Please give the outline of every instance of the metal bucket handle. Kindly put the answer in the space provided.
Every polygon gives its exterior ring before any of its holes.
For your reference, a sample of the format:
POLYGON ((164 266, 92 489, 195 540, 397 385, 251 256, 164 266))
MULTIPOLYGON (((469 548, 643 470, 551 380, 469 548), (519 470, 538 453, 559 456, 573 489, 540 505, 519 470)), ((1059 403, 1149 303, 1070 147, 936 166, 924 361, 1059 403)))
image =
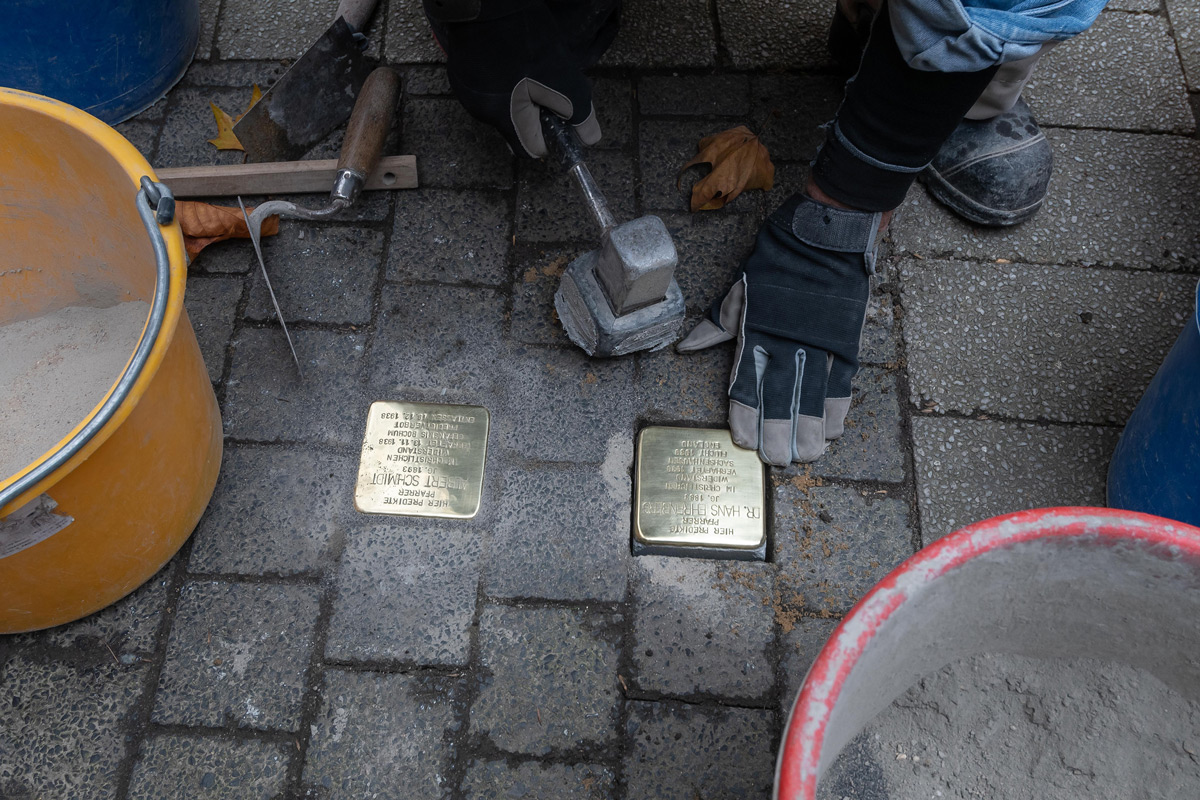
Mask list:
POLYGON ((146 228, 154 253, 156 265, 156 283, 148 320, 133 356, 107 399, 87 423, 67 443, 39 465, 0 492, 0 510, 58 469, 80 451, 111 418, 127 397, 146 363, 160 332, 166 314, 170 284, 170 262, 166 242, 158 226, 169 225, 174 219, 175 202, 172 192, 166 185, 152 181, 148 176, 140 178, 141 187, 136 196, 137 210, 146 228))

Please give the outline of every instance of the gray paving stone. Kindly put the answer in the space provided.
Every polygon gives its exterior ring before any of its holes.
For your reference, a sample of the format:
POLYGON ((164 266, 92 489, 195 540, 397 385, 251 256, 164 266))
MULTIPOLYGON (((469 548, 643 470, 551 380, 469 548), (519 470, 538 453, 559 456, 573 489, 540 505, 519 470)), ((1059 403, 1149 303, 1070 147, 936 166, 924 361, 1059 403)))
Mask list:
POLYGON ((797 617, 784 613, 781 622, 782 657, 780 661, 780 669, 783 674, 785 688, 780 708, 785 720, 791 711, 809 669, 838 624, 839 619, 829 618, 797 617))
POLYGON ((732 364, 733 345, 725 345, 690 354, 678 354, 671 347, 655 353, 644 354, 639 357, 638 388, 638 406, 646 420, 668 425, 681 422, 702 424, 708 427, 723 428, 727 426, 728 403, 727 394, 732 364))
POLYGON ((361 524, 350 534, 336 581, 336 593, 325 655, 328 660, 373 662, 394 661, 424 665, 459 665, 467 663, 481 561, 486 539, 476 530, 462 530, 462 521, 424 520, 396 517, 373 520, 370 524, 361 524))
POLYGON ((522 268, 513 286, 513 307, 510 326, 513 338, 520 342, 530 344, 554 344, 564 346, 573 346, 561 324, 554 306, 554 296, 560 285, 564 270, 572 261, 587 252, 587 244, 573 247, 542 249, 538 247, 517 250, 516 263, 522 268))
POLYGON ((614 448, 613 456, 600 473, 531 467, 506 470, 485 584, 486 593, 494 597, 539 598, 562 600, 589 600, 618 602, 624 599, 630 559, 629 546, 630 495, 620 476, 628 474, 621 450, 614 448))
POLYGON ((404 90, 407 94, 419 96, 428 95, 448 95, 452 93, 445 67, 440 65, 437 66, 412 66, 403 70, 404 90))
POLYGON ((640 112, 645 116, 664 115, 733 116, 746 116, 749 112, 749 79, 744 75, 676 75, 672 76, 645 76, 638 81, 638 96, 640 112))
POLYGON ((1175 42, 1179 50, 1189 90, 1200 91, 1200 3, 1196 0, 1166 0, 1166 7, 1174 34, 1175 42))
POLYGON ((1105 6, 1105 10, 1112 11, 1145 12, 1155 13, 1160 10, 1161 3, 1156 0, 1112 0, 1105 6))
POLYGON ((196 530, 188 569, 194 573, 229 573, 251 575, 291 575, 322 572, 334 562, 352 512, 352 498, 357 462, 346 456, 313 451, 285 451, 278 448, 226 447, 219 481, 206 513, 196 530))
POLYGON ((899 327, 896 322, 900 312, 900 303, 890 294, 895 285, 886 265, 879 263, 877 276, 873 281, 860 346, 859 357, 860 363, 893 366, 897 358, 897 341, 899 337, 899 327))
POLYGON ((200 31, 194 58, 198 60, 206 60, 211 57, 211 53, 215 37, 215 29, 219 12, 220 0, 199 0, 200 18, 200 31))
POLYGON ((158 168, 209 165, 242 164, 245 153, 237 150, 219 150, 207 140, 217 137, 217 129, 210 103, 235 117, 249 106, 250 87, 236 89, 182 88, 172 91, 170 110, 166 117, 160 137, 154 166, 158 168))
POLYGON ((604 460, 609 440, 615 435, 632 438, 637 410, 633 403, 635 393, 633 363, 628 359, 590 359, 574 347, 568 350, 532 349, 506 357, 505 366, 510 381, 502 412, 493 417, 497 444, 529 458, 550 461, 597 462, 604 460))
MULTIPOLYGON (((688 212, 691 185, 706 173, 704 167, 691 168, 676 189, 677 172, 697 154, 699 140, 733 126, 726 121, 698 120, 679 121, 648 120, 640 124, 640 144, 639 153, 641 176, 640 196, 642 204, 648 212, 665 211, 688 212)), ((721 210, 720 214, 743 213, 756 213, 755 192, 747 192, 721 210)))
MULTIPOLYGON (((257 271, 259 267, 251 242, 247 240, 230 239, 210 245, 198 254, 189 265, 189 274, 246 274, 253 270, 257 271)), ((247 208, 250 208, 249 198, 243 198, 247 203, 247 208)))
POLYGON ((250 740, 229 740, 173 734, 150 736, 143 744, 140 755, 134 766, 128 796, 129 800, 149 800, 166 797, 182 800, 200 800, 207 798, 226 800, 254 800, 281 796, 285 788, 290 757, 294 749, 285 744, 250 740))
MULTIPOLYGON (((897 372, 867 366, 861 369, 854 379, 850 407, 843 436, 831 442, 824 456, 810 466, 814 475, 850 480, 867 480, 898 483, 904 480, 905 447, 899 406, 900 402, 897 372)), ((797 470, 794 464, 789 470, 797 470)))
POLYGON ((1053 146, 1055 167, 1046 204, 1032 220, 1009 229, 980 229, 959 220, 920 190, 912 190, 891 224, 891 236, 898 254, 918 253, 925 257, 948 257, 991 261, 997 258, 1046 264, 1084 262, 1143 268, 1194 269, 1200 261, 1200 229, 1193 223, 1200 203, 1200 142, 1188 139, 1114 132, 1051 130, 1046 132, 1053 146))
POLYGON ((283 331, 276 325, 265 329, 244 328, 233 342, 233 354, 223 407, 225 434, 237 439, 265 442, 296 441, 357 446, 360 442, 370 401, 357 383, 363 369, 365 340, 363 333, 339 333, 315 330, 290 330, 304 370, 303 380, 299 379, 283 331))
MULTIPOLYGON (((832 120, 843 98, 845 79, 838 75, 785 75, 759 74, 752 78, 753 114, 752 130, 756 131, 775 161, 797 161, 803 163, 803 172, 807 174, 807 165, 815 156, 818 148, 826 135, 821 126, 832 120)), ((785 188, 784 198, 800 188, 798 181, 785 188)))
POLYGON ((600 66, 668 67, 675 66, 700 67, 714 65, 717 49, 713 23, 705 0, 638 0, 624 5, 621 16, 621 28, 616 40, 601 60, 600 66))
POLYGON ((715 300, 723 297, 737 274, 744 259, 752 251, 756 230, 754 220, 743 214, 721 212, 684 213, 680 212, 664 213, 660 215, 670 232, 678 253, 679 261, 675 276, 683 293, 688 310, 693 316, 706 314, 715 300))
POLYGON ((826 46, 829 26, 833 16, 833 6, 821 0, 796 0, 786 3, 778 3, 771 0, 717 0, 717 11, 720 22, 722 42, 735 67, 742 69, 769 67, 793 67, 807 68, 828 66, 830 61, 826 46))
POLYGON ((623 777, 628 797, 652 797, 658 800, 694 800, 698 798, 767 798, 771 795, 777 738, 775 712, 757 709, 708 707, 670 703, 630 702, 628 706, 623 777))
POLYGON ((508 800, 513 797, 528 800, 608 800, 615 797, 615 778, 611 770, 601 765, 589 764, 541 764, 534 762, 519 763, 511 766, 505 761, 486 761, 474 760, 468 767, 463 786, 463 796, 468 800, 508 800))
MULTIPOLYGON (((566 173, 558 161, 549 158, 536 161, 522 162, 518 184, 515 233, 518 241, 581 241, 587 243, 590 249, 598 246, 601 230, 588 209, 575 179, 566 173)), ((594 150, 587 153, 586 162, 612 213, 619 224, 635 218, 633 163, 626 154, 610 151, 594 150)))
POLYGON ((1195 277, 1074 268, 922 261, 904 265, 905 326, 912 402, 942 411, 983 412, 1021 418, 1123 425, 1192 312, 1195 277))
POLYGON ((1120 430, 1082 426, 1040 426, 1031 424, 949 419, 919 416, 913 420, 914 459, 921 516, 924 545, 966 525, 1002 514, 1034 508, 1073 505, 1103 506, 1107 466, 1120 430))
POLYGON ((1142 14, 1103 13, 1087 32, 1054 48, 1044 57, 1024 92, 1041 124, 1182 133, 1194 132, 1195 121, 1188 103, 1179 58, 1164 18, 1142 14))
POLYGON ((602 132, 602 139, 590 149, 619 149, 629 147, 633 142, 633 109, 635 94, 631 81, 612 78, 598 78, 593 81, 592 93, 593 103, 602 132))
POLYGON ((134 119, 116 125, 115 129, 138 150, 145 159, 151 164, 155 163, 158 139, 161 123, 143 121, 139 119, 134 119))
POLYGON ((392 237, 388 252, 386 274, 387 280, 410 280, 499 285, 507 281, 508 271, 505 261, 510 244, 509 204, 505 198, 494 193, 421 189, 396 193, 396 210, 392 237))
POLYGON ((404 102, 402 152, 416 156, 419 179, 422 186, 455 188, 486 187, 508 188, 512 185, 514 159, 500 135, 469 115, 454 98, 407 98, 404 102))
POLYGON ((311 586, 196 582, 184 585, 159 680, 152 720, 161 724, 228 726, 295 731, 299 728, 305 678, 319 606, 319 589, 311 586))
POLYGON ((615 616, 578 610, 550 608, 522 609, 494 606, 483 609, 479 625, 480 666, 488 673, 470 711, 470 732, 486 737, 504 752, 546 755, 552 751, 610 744, 615 739, 618 709, 616 624, 620 621, 615 616))
MULTIPOLYGON (((192 87, 206 86, 233 87, 240 91, 257 84, 262 92, 266 92, 287 70, 288 62, 246 61, 233 60, 211 61, 202 61, 198 60, 191 63, 181 82, 183 86, 192 87)), ((238 112, 245 110, 242 106, 238 112)))
MULTIPOLYGON (((400 64, 442 62, 445 58, 433 35, 428 22, 423 12, 420 0, 390 0, 386 24, 387 33, 384 51, 385 60, 390 64, 400 64)), ((377 18, 383 15, 377 12, 377 18)))
POLYGON ((74 666, 64 663, 37 663, 21 655, 15 655, 4 665, 0 682, 0 795, 15 798, 77 798, 85 800, 115 797, 118 769, 131 743, 123 732, 143 691, 146 670, 145 666, 125 666, 101 659, 93 666, 74 666))
MULTIPOLYGON (((281 229, 280 234, 262 239, 262 250, 275 294, 286 320, 350 324, 364 324, 371 321, 372 297, 382 266, 383 234, 376 230, 296 223, 281 229)), ((275 312, 260 271, 253 273, 249 300, 245 314, 248 319, 259 320, 275 319, 275 312)))
MULTIPOLYGON (((324 0, 269 0, 269 2, 255 4, 231 2, 223 3, 215 43, 216 51, 222 59, 294 59, 303 54, 333 24, 336 5, 324 0)), ((368 41, 366 53, 369 57, 378 58, 380 54, 379 41, 382 37, 381 13, 376 13, 364 31, 368 41)))
POLYGON ((392 797, 419 800, 449 798, 451 787, 447 774, 456 750, 452 742, 459 728, 455 708, 464 692, 462 681, 392 674, 359 673, 327 670, 321 689, 321 705, 314 724, 303 773, 303 783, 315 788, 305 796, 321 798, 392 797))
POLYGON ((237 310, 244 286, 243 280, 239 278, 213 276, 202 278, 189 278, 185 293, 185 305, 211 380, 214 384, 219 381, 223 373, 228 345, 232 336, 237 310))
POLYGON ((757 700, 771 691, 775 681, 771 659, 775 633, 771 601, 772 575, 766 564, 722 564, 698 559, 646 556, 635 559, 633 647, 634 680, 639 689, 673 696, 714 695, 730 699, 757 700))
MULTIPOLYGON (((382 293, 380 321, 370 356, 370 369, 373 385, 386 385, 411 400, 441 398, 438 402, 463 402, 486 405, 495 413, 494 401, 500 376, 494 366, 502 354, 501 344, 505 310, 503 296, 492 290, 437 286, 406 287, 386 283, 382 293), (425 389, 434 394, 430 397, 409 397, 414 389, 425 389)), ((493 416, 493 429, 498 420, 493 416)))
POLYGON ((906 503, 875 490, 821 485, 806 473, 783 478, 774 489, 775 521, 775 560, 778 565, 777 590, 779 606, 786 611, 824 616, 843 614, 892 569, 913 553, 906 503))

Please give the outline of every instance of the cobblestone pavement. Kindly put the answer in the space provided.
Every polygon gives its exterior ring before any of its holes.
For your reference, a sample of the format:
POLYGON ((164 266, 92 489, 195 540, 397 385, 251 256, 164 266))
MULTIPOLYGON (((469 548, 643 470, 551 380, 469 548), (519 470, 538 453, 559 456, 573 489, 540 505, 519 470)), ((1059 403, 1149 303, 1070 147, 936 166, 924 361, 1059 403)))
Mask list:
MULTIPOLYGON (((815 652, 856 599, 910 553, 966 523, 1023 507, 1103 503, 1103 475, 1120 427, 1184 322, 1200 260, 1200 150, 1193 113, 1200 89, 1200 1, 1116 0, 1090 33, 1051 52, 1027 93, 1053 144, 1057 165, 1047 206, 1032 222, 1006 231, 979 231, 955 220, 916 186, 896 217, 876 286, 847 434, 814 466, 769 472, 773 536, 766 564, 630 556, 631 473, 635 432, 648 423, 724 426, 728 349, 686 357, 667 352, 591 362, 570 346, 552 316, 551 297, 564 264, 596 243, 574 190, 551 165, 514 162, 498 138, 470 120, 452 97, 416 0, 390 0, 372 23, 372 53, 401 70, 405 94, 389 152, 417 155, 421 189, 368 195, 350 219, 317 225, 286 221, 264 249, 308 375, 299 386, 247 242, 217 244, 192 264, 186 301, 223 411, 226 439, 221 481, 195 536, 155 578, 117 605, 71 626, 0 639, 0 796, 12 798, 700 798, 767 797, 785 713, 815 652), (359 444, 370 401, 384 399, 486 405, 493 421, 481 514, 468 522, 365 516, 352 508, 359 444)), ((619 217, 659 213, 679 243, 681 281, 693 319, 719 294, 765 213, 797 187, 842 86, 823 47, 831 0, 627 0, 626 28, 594 76, 604 137, 591 162, 619 217), (702 136, 744 122, 761 133, 779 168, 776 190, 742 197, 724 211, 691 215, 674 177, 702 136)), ((271 84, 332 14, 333 0, 201 0, 205 22, 195 64, 166 99, 118 128, 158 167, 237 162, 238 154, 213 150, 210 100, 230 111, 245 107, 251 83, 271 84)), ((327 158, 339 145, 336 134, 309 155, 327 158)))

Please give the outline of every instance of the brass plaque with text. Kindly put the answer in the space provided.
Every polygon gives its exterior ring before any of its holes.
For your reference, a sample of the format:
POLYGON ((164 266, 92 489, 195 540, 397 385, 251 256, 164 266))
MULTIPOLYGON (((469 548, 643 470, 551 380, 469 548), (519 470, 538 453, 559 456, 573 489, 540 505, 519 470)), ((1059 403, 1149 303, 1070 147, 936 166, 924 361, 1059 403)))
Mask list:
POLYGON ((490 417, 485 407, 472 406, 379 401, 370 406, 363 442, 354 504, 359 512, 466 519, 476 516, 480 506, 490 417))
POLYGON ((764 507, 764 471, 757 454, 734 445, 727 430, 662 427, 649 427, 642 430, 638 440, 635 491, 634 536, 642 544, 753 550, 764 546, 766 534, 764 507))

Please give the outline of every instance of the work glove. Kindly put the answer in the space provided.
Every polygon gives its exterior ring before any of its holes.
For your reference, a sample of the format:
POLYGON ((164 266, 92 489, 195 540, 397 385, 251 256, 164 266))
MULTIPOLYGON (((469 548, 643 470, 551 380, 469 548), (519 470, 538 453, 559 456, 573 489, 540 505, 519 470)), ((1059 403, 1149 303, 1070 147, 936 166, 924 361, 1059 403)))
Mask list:
POLYGON ((515 154, 538 158, 548 153, 540 122, 540 108, 546 108, 571 123, 583 144, 598 143, 602 135, 592 103, 591 86, 569 48, 566 37, 546 3, 541 0, 424 0, 425 11, 448 58, 448 75, 452 90, 470 114, 500 131, 515 154))
POLYGON ((757 450, 762 461, 779 466, 818 459, 830 440, 842 435, 851 395, 851 381, 858 368, 858 354, 882 214, 836 209, 796 193, 771 215, 757 236, 755 247, 727 295, 714 303, 708 318, 700 322, 677 347, 680 352, 691 352, 736 338, 738 342, 729 387, 729 425, 733 441, 740 447, 757 450))

